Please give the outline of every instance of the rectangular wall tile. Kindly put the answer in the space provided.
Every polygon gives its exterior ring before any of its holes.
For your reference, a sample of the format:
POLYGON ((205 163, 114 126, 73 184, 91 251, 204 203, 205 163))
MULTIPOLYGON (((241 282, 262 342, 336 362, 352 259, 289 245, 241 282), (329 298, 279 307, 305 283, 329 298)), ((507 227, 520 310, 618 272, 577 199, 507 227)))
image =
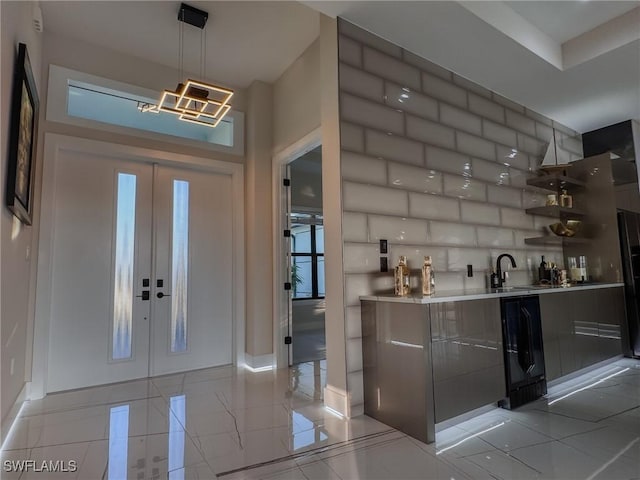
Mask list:
POLYGON ((350 397, 351 397, 351 406, 364 404, 364 393, 363 374, 362 370, 357 372, 349 372, 347 375, 347 385, 350 397))
POLYGON ((517 137, 516 132, 512 129, 487 120, 483 120, 483 137, 508 147, 517 148, 517 137))
POLYGON ((383 102, 384 93, 383 80, 376 76, 367 73, 357 68, 352 67, 342 62, 339 67, 340 82, 341 90, 361 96, 365 97, 377 102, 383 102))
POLYGON ((541 123, 550 127, 552 126, 552 120, 528 108, 525 108, 525 115, 541 123))
POLYGON ((470 277, 464 276, 464 288, 468 290, 475 289, 483 289, 489 287, 489 276, 491 272, 491 269, 474 269, 474 276, 470 277))
POLYGON ((343 238, 345 242, 368 242, 368 227, 366 214, 349 212, 343 212, 342 222, 343 234, 343 238))
POLYGON ((443 103, 440 107, 440 121, 443 123, 460 130, 477 135, 481 135, 482 132, 481 121, 480 117, 459 108, 453 107, 443 103))
POLYGON ((379 271, 379 262, 380 252, 378 244, 345 244, 343 253, 345 273, 373 273, 379 271))
POLYGON ((400 255, 407 256, 407 263, 411 271, 416 271, 421 269, 424 262, 424 256, 432 256, 432 265, 435 271, 442 271, 447 269, 447 248, 443 247, 427 245, 428 246, 400 245, 392 245, 389 251, 390 267, 396 266, 400 255))
POLYGON ((536 131, 535 137, 539 140, 543 141, 548 142, 552 141, 553 137, 553 129, 545 124, 536 122, 535 133, 536 131))
POLYGON ((414 116, 408 115, 406 120, 407 124, 407 136, 424 142, 433 145, 453 149, 455 145, 454 130, 438 123, 422 119, 414 116))
POLYGON ((471 264, 475 270, 481 271, 487 269, 491 263, 490 253, 485 249, 455 248, 450 248, 448 251, 448 271, 462 270, 467 271, 467 265, 471 264))
POLYGON ((500 225, 500 214, 499 207, 492 205, 488 205, 483 203, 466 201, 462 200, 461 203, 461 219, 463 223, 479 224, 500 225))
POLYGON ((416 90, 420 90, 420 71, 416 68, 390 56, 384 54, 372 49, 364 47, 364 60, 363 65, 364 69, 381 77, 395 82, 401 86, 416 90))
POLYGON ((341 166, 342 178, 346 180, 352 180, 360 182, 383 185, 387 185, 387 166, 385 161, 372 157, 356 153, 344 151, 341 156, 341 166))
POLYGON ((338 51, 339 55, 339 60, 357 67, 362 67, 362 50, 360 44, 343 35, 339 35, 339 47, 338 51))
POLYGON ((535 121, 519 113, 507 109, 506 114, 506 123, 508 126, 526 134, 532 136, 536 135, 535 125, 535 121))
POLYGON ((472 174, 471 169, 471 160, 469 157, 456 152, 435 147, 427 146, 425 150, 426 162, 427 167, 439 171, 452 173, 460 175, 469 176, 472 174))
POLYGON ((424 165, 424 158, 423 145, 419 142, 397 135, 389 135, 382 132, 370 130, 366 130, 365 135, 365 149, 368 154, 377 157, 417 165, 424 165))
POLYGON ((362 338, 361 317, 361 306, 347 306, 346 309, 346 334, 347 338, 362 338))
POLYGON ((422 73, 422 88, 424 93, 428 95, 442 100, 450 104, 466 108, 467 106, 467 92, 463 89, 443 79, 428 73, 422 73))
POLYGON ((533 216, 529 215, 523 215, 523 209, 517 209, 501 207, 501 220, 502 226, 526 229, 530 229, 533 228, 533 216))
POLYGON ((406 192, 394 189, 348 182, 346 180, 343 184, 343 208, 347 211, 385 214, 405 216, 408 214, 408 197, 406 192))
POLYGON ((372 294, 388 294, 393 292, 393 275, 378 275, 374 276, 367 274, 345 274, 345 296, 346 306, 360 306, 360 296, 372 294))
POLYGON ((342 93, 341 92, 340 109, 342 119, 354 123, 379 129, 385 132, 389 132, 399 134, 403 134, 404 128, 403 114, 385 106, 377 104, 373 102, 342 93))
POLYGON ((481 201, 487 201, 487 185, 483 182, 464 177, 445 174, 444 177, 444 191, 445 195, 458 197, 463 199, 481 201))
POLYGON ((521 171, 521 170, 513 168, 509 168, 509 183, 512 187, 523 188, 521 189, 527 188, 527 180, 533 176, 530 172, 521 171))
POLYGON ((520 189, 511 188, 506 186, 489 185, 487 186, 488 192, 488 202, 518 208, 522 208, 522 197, 520 189))
POLYGON ((494 92, 493 93, 492 97, 495 102, 507 107, 512 110, 522 113, 524 113, 525 109, 523 106, 516 103, 494 92))
POLYGON ((495 184, 508 184, 509 171, 507 167, 500 163, 473 158, 472 161, 472 174, 474 179, 478 179, 495 184))
POLYGON ((482 96, 486 98, 491 98, 492 92, 476 83, 469 80, 454 73, 453 78, 453 82, 457 85, 463 88, 469 92, 472 92, 478 95, 482 96))
POLYGON ((489 99, 483 98, 470 92, 469 97, 469 110, 479 115, 487 118, 499 123, 505 123, 505 111, 504 107, 489 99))
POLYGON ((404 49, 403 51, 403 60, 407 63, 417 67, 421 70, 424 71, 448 81, 452 81, 453 74, 452 72, 432 62, 404 49))
POLYGON ((546 142, 542 142, 530 136, 523 134, 519 133, 517 134, 518 140, 518 149, 523 150, 528 153, 537 157, 542 157, 546 150, 548 143, 546 142))
POLYGON ((451 221, 459 220, 460 216, 460 211, 459 202, 457 199, 434 195, 414 193, 409 193, 409 214, 411 217, 431 219, 445 219, 451 221))
POLYGON ((501 145, 496 145, 497 161, 501 163, 506 164, 525 171, 529 169, 529 155, 518 150, 516 146, 512 147, 501 145))
POLYGON ((435 282, 436 284, 435 288, 437 292, 444 292, 452 290, 460 290, 464 285, 464 277, 462 273, 458 272, 436 272, 435 282))
POLYGON ((438 120, 438 102, 433 99, 408 88, 399 86, 393 83, 385 82, 385 101, 390 107, 408 112, 423 118, 434 120, 438 120))
POLYGON ((412 219, 388 216, 383 216, 371 215, 369 218, 369 237, 371 242, 377 242, 381 239, 386 239, 391 243, 414 244, 425 244, 428 240, 428 234, 427 222, 423 220, 412 219))
POLYGON ((524 190, 522 195, 523 201, 523 208, 530 208, 542 206, 546 205, 546 194, 535 191, 528 191, 524 190))
POLYGON ((443 181, 442 174, 434 170, 430 170, 423 168, 405 165, 393 162, 388 162, 388 181, 390 186, 427 193, 431 193, 442 194, 443 190, 443 181))
POLYGON ((346 354, 347 364, 347 373, 362 371, 363 366, 362 347, 362 338, 357 338, 355 339, 348 339, 347 342, 346 354))
POLYGON ((443 245, 475 245, 475 231, 474 227, 468 225, 452 223, 448 223, 436 221, 432 221, 430 224, 431 243, 443 245))
POLYGON ((481 246, 495 246, 512 247, 514 244, 514 237, 512 229, 508 229, 492 227, 477 227, 478 245, 481 246))
POLYGON ((341 148, 358 152, 364 152, 364 130, 362 127, 346 122, 341 122, 340 127, 340 134, 341 148))
POLYGON ((402 48, 386 40, 352 24, 347 21, 339 21, 339 33, 351 38, 365 45, 373 47, 387 54, 398 58, 402 58, 402 48))
POLYGON ((457 147, 458 151, 472 156, 494 161, 496 160, 496 155, 495 144, 482 138, 457 131, 456 134, 457 147))

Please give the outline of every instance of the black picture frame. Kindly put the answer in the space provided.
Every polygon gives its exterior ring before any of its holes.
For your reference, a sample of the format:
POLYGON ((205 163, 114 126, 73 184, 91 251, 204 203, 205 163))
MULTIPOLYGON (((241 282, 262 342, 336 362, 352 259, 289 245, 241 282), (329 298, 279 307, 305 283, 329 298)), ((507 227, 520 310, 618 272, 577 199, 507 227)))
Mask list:
POLYGON ((33 214, 33 204, 37 131, 39 108, 39 101, 26 45, 19 42, 14 71, 11 106, 6 197, 6 205, 21 222, 31 226, 33 214))

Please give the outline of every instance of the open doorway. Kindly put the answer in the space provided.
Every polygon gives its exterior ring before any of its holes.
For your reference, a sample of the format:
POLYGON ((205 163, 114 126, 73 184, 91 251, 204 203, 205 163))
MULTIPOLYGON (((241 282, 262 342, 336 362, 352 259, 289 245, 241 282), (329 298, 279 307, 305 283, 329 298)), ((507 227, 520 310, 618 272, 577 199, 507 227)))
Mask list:
POLYGON ((290 195, 289 224, 290 238, 287 259, 290 265, 291 279, 290 302, 290 332, 291 340, 290 363, 295 364, 326 359, 325 323, 324 234, 322 207, 322 168, 321 147, 318 146, 290 163, 288 167, 290 182, 290 195))

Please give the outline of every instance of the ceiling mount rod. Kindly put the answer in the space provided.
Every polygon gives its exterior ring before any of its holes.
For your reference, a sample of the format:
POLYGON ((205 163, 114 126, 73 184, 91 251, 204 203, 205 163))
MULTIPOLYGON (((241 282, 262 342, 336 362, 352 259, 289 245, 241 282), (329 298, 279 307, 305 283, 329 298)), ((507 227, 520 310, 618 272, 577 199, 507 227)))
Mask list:
POLYGON ((191 6, 182 2, 178 14, 178 20, 182 22, 187 23, 203 30, 208 20, 208 12, 201 10, 191 6))

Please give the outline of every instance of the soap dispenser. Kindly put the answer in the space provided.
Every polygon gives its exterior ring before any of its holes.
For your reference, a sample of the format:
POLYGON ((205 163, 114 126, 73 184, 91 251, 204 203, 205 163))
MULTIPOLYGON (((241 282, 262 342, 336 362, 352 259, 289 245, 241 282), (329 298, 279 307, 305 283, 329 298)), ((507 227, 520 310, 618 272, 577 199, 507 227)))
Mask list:
POLYGON ((435 277, 434 272, 432 266, 432 260, 431 256, 424 256, 424 263, 422 269, 422 294, 425 296, 429 296, 435 294, 435 277))
POLYGON ((406 256, 403 255, 399 257, 399 261, 398 265, 394 269, 394 287, 395 295, 400 296, 406 296, 410 294, 409 273, 409 269, 407 265, 406 256))

